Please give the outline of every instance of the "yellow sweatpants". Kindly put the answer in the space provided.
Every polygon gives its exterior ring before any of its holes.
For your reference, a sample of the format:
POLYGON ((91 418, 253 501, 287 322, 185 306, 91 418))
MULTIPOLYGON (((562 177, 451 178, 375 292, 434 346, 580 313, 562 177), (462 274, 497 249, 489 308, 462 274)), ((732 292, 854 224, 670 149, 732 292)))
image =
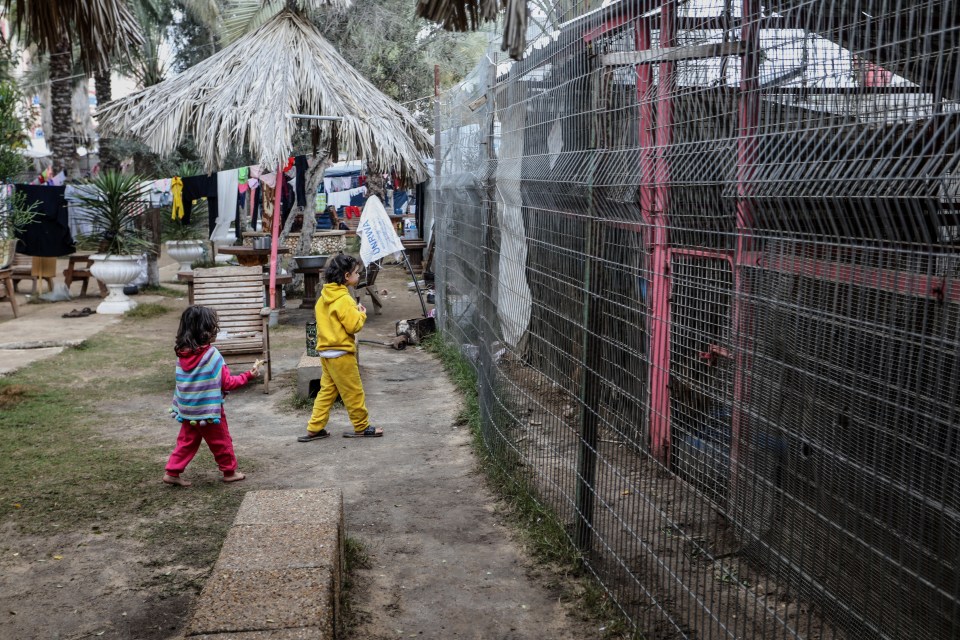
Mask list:
POLYGON ((325 428, 328 421, 331 407, 339 394, 347 410, 355 431, 359 433, 369 426, 368 412, 365 405, 365 397, 360 377, 356 354, 349 353, 336 358, 321 358, 322 373, 319 391, 315 399, 311 417, 306 428, 308 432, 315 433, 325 428))

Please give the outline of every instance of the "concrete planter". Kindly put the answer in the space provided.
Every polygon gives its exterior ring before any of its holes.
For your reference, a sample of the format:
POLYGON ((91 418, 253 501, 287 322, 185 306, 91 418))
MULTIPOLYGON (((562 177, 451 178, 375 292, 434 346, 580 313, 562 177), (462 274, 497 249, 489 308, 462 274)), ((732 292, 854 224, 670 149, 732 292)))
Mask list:
POLYGON ((187 240, 175 241, 171 240, 166 242, 167 251, 171 258, 180 263, 179 269, 179 273, 192 272, 192 263, 196 261, 202 257, 206 251, 206 241, 202 240, 187 240))
POLYGON ((90 257, 94 261, 90 270, 93 276, 105 283, 109 291, 108 296, 97 306, 97 314, 121 314, 137 306, 136 302, 123 293, 124 286, 136 280, 141 272, 141 267, 139 263, 140 256, 95 254, 90 257))

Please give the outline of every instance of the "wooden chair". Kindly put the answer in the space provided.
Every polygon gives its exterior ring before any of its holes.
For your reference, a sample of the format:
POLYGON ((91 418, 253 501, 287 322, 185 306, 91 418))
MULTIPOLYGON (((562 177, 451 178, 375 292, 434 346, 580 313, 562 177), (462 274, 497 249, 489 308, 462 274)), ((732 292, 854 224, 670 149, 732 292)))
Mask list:
POLYGON ((250 367, 257 358, 267 360, 264 376, 264 393, 269 393, 269 382, 272 377, 272 366, 270 357, 269 322, 270 309, 264 305, 264 293, 262 268, 257 267, 223 267, 193 270, 194 304, 210 307, 218 312, 221 333, 226 333, 225 337, 216 339, 215 345, 229 365, 240 364, 250 367))
POLYGON ((63 270, 65 284, 69 290, 73 281, 82 281, 80 297, 85 296, 88 286, 89 281, 92 277, 97 283, 101 297, 107 296, 108 291, 106 285, 101 281, 97 280, 90 271, 93 261, 88 254, 73 254, 68 257, 68 268, 63 270))
MULTIPOLYGON (((27 255, 16 253, 12 266, 12 277, 14 288, 16 291, 20 280, 28 280, 32 282, 32 287, 31 294, 37 294, 39 285, 40 278, 32 275, 33 265, 33 258, 27 255)), ((53 291, 53 280, 49 277, 45 277, 48 287, 47 291, 53 291)))
POLYGON ((378 263, 374 262, 367 266, 362 280, 355 287, 356 291, 365 290, 366 294, 371 298, 373 305, 374 315, 380 315, 383 304, 380 298, 375 284, 380 268, 378 263))
POLYGON ((12 264, 16 255, 16 248, 17 240, 14 239, 7 242, 3 254, 5 255, 0 255, 0 282, 3 286, 0 289, 0 298, 6 297, 10 303, 15 319, 19 314, 18 305, 15 294, 15 285, 13 279, 13 273, 12 264))

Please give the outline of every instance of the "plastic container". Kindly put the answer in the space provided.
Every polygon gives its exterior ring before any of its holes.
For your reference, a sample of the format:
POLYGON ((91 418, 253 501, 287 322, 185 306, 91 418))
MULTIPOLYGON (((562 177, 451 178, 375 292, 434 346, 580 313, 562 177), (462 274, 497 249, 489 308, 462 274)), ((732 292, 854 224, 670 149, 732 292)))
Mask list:
POLYGON ((411 217, 405 217, 403 220, 403 239, 418 239, 418 231, 415 219, 411 217))

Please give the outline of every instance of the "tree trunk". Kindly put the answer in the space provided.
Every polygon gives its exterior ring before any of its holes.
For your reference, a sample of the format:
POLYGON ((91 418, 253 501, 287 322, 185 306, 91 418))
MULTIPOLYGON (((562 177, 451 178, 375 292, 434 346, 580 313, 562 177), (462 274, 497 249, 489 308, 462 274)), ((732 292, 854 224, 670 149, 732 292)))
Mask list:
POLYGON ((151 286, 160 286, 159 261, 162 249, 162 217, 166 210, 157 208, 147 209, 145 216, 145 225, 147 233, 147 237, 153 245, 152 250, 148 252, 148 284, 151 286))
MULTIPOLYGON (((306 187, 307 205, 291 212, 284 227, 281 231, 279 242, 282 247, 290 232, 294 220, 298 211, 304 217, 298 246, 294 255, 301 256, 312 255, 310 247, 313 234, 316 228, 316 216, 314 208, 314 198, 318 186, 322 181, 325 169, 332 165, 329 156, 320 158, 308 158, 308 166, 306 187)), ((293 274, 292 288, 296 289, 302 287, 303 274, 293 274)))
POLYGON ((68 38, 63 37, 50 57, 51 101, 52 122, 48 140, 52 156, 52 171, 55 176, 61 169, 69 177, 75 177, 77 173, 76 147, 72 132, 72 93, 73 83, 70 77, 72 73, 72 49, 68 38))
MULTIPOLYGON (((111 73, 110 68, 96 72, 94 77, 98 112, 100 108, 112 99, 112 86, 111 73)), ((120 167, 120 159, 115 155, 109 138, 101 136, 99 139, 99 162, 101 170, 112 170, 119 171, 120 167)), ((98 121, 98 134, 99 132, 99 119, 98 121)))
POLYGON ((383 177, 383 170, 368 163, 367 170, 366 182, 365 186, 367 187, 366 196, 368 198, 372 196, 378 197, 382 204, 385 200, 385 181, 383 177))

